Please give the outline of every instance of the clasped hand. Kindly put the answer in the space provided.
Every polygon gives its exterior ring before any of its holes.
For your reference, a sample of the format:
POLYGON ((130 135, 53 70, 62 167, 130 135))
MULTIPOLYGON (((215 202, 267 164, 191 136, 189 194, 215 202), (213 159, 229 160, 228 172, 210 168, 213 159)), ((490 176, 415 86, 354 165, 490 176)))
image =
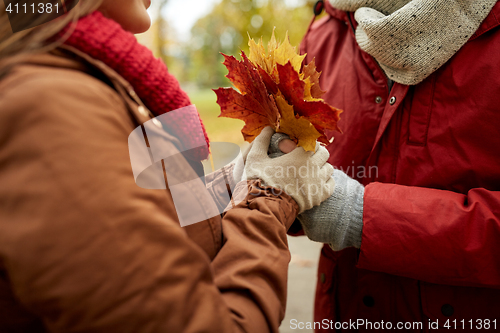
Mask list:
POLYGON ((332 176, 334 169, 327 161, 329 157, 328 151, 317 143, 315 152, 306 152, 302 147, 298 147, 288 154, 275 158, 271 158, 268 154, 269 145, 274 132, 271 127, 266 127, 254 141, 247 152, 244 166, 238 163, 235 167, 234 175, 236 181, 248 179, 259 179, 266 185, 271 186, 286 193, 296 201, 299 207, 299 214, 320 204, 332 195, 334 187, 334 181, 332 176))

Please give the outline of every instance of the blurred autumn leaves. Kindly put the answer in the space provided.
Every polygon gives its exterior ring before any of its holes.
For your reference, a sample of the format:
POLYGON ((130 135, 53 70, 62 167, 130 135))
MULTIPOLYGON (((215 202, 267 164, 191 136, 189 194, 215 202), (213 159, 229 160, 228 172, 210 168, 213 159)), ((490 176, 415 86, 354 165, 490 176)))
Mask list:
POLYGON ((237 54, 241 50, 248 52, 248 35, 257 39, 264 35, 264 41, 271 36, 274 27, 276 27, 276 34, 282 36, 288 31, 291 43, 295 46, 299 44, 306 31, 313 14, 312 13, 313 0, 223 0, 216 4, 210 13, 196 22, 191 31, 191 37, 187 40, 179 40, 174 30, 169 27, 169 23, 160 19, 156 24, 159 29, 161 55, 169 67, 170 72, 175 75, 184 86, 194 85, 198 88, 212 88, 220 86, 229 86, 230 82, 225 77, 227 71, 222 63, 224 59, 220 53, 231 54, 237 54))

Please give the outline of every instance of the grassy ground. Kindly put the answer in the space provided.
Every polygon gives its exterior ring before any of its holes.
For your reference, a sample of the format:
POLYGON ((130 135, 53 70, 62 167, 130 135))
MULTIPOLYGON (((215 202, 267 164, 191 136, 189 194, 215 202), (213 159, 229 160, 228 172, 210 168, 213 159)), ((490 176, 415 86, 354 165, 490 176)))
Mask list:
POLYGON ((220 108, 216 101, 216 95, 212 90, 207 89, 192 92, 188 92, 190 98, 193 104, 195 104, 200 114, 210 139, 213 142, 226 142, 235 143, 239 145, 243 144, 244 141, 241 132, 244 125, 244 121, 226 118, 217 118, 220 113, 220 108))

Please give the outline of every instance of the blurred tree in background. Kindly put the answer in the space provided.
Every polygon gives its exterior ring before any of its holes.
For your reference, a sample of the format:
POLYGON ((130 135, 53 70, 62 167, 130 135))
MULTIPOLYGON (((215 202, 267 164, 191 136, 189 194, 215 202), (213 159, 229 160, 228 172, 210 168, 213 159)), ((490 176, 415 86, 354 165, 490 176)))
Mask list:
POLYGON ((307 3, 294 7, 287 6, 285 0, 222 0, 209 15, 199 20, 192 29, 192 39, 187 46, 187 52, 190 56, 187 64, 188 80, 197 82, 199 86, 216 87, 229 84, 224 76, 227 72, 226 68, 220 63, 224 60, 220 52, 230 55, 237 55, 242 50, 248 54, 248 36, 255 39, 263 38, 266 43, 271 36, 274 27, 276 27, 276 37, 280 40, 284 39, 286 31, 288 31, 292 45, 298 45, 306 31, 312 16, 312 9, 308 9, 307 3))
MULTIPOLYGON (((196 22, 191 31, 191 39, 182 41, 176 38, 176 33, 160 15, 155 22, 151 32, 157 31, 156 39, 158 40, 156 47, 149 45, 167 64, 171 73, 185 86, 201 88, 216 88, 220 86, 228 86, 229 82, 225 77, 227 70, 222 64, 223 58, 220 52, 236 56, 240 54, 240 49, 247 52, 249 35, 256 40, 263 37, 265 44, 269 39, 275 27, 277 39, 283 40, 287 30, 292 44, 298 46, 307 29, 312 16, 313 3, 305 0, 223 0, 215 5, 210 13, 196 22)), ((162 0, 163 5, 167 0, 162 0)))

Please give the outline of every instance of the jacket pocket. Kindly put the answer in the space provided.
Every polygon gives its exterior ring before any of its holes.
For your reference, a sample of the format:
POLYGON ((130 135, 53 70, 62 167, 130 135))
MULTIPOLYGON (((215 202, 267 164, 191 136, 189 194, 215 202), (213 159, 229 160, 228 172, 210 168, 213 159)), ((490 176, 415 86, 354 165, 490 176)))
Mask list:
POLYGON ((429 77, 421 83, 416 86, 412 87, 412 93, 410 93, 404 107, 406 108, 409 113, 408 130, 408 145, 425 146, 427 139, 431 116, 436 80, 436 75, 434 74, 429 77))
POLYGON ((421 291, 422 309, 424 316, 424 332, 448 332, 452 331, 471 332, 481 331, 487 329, 492 331, 496 331, 500 329, 500 290, 484 288, 463 287, 430 284, 425 282, 421 282, 421 291))

